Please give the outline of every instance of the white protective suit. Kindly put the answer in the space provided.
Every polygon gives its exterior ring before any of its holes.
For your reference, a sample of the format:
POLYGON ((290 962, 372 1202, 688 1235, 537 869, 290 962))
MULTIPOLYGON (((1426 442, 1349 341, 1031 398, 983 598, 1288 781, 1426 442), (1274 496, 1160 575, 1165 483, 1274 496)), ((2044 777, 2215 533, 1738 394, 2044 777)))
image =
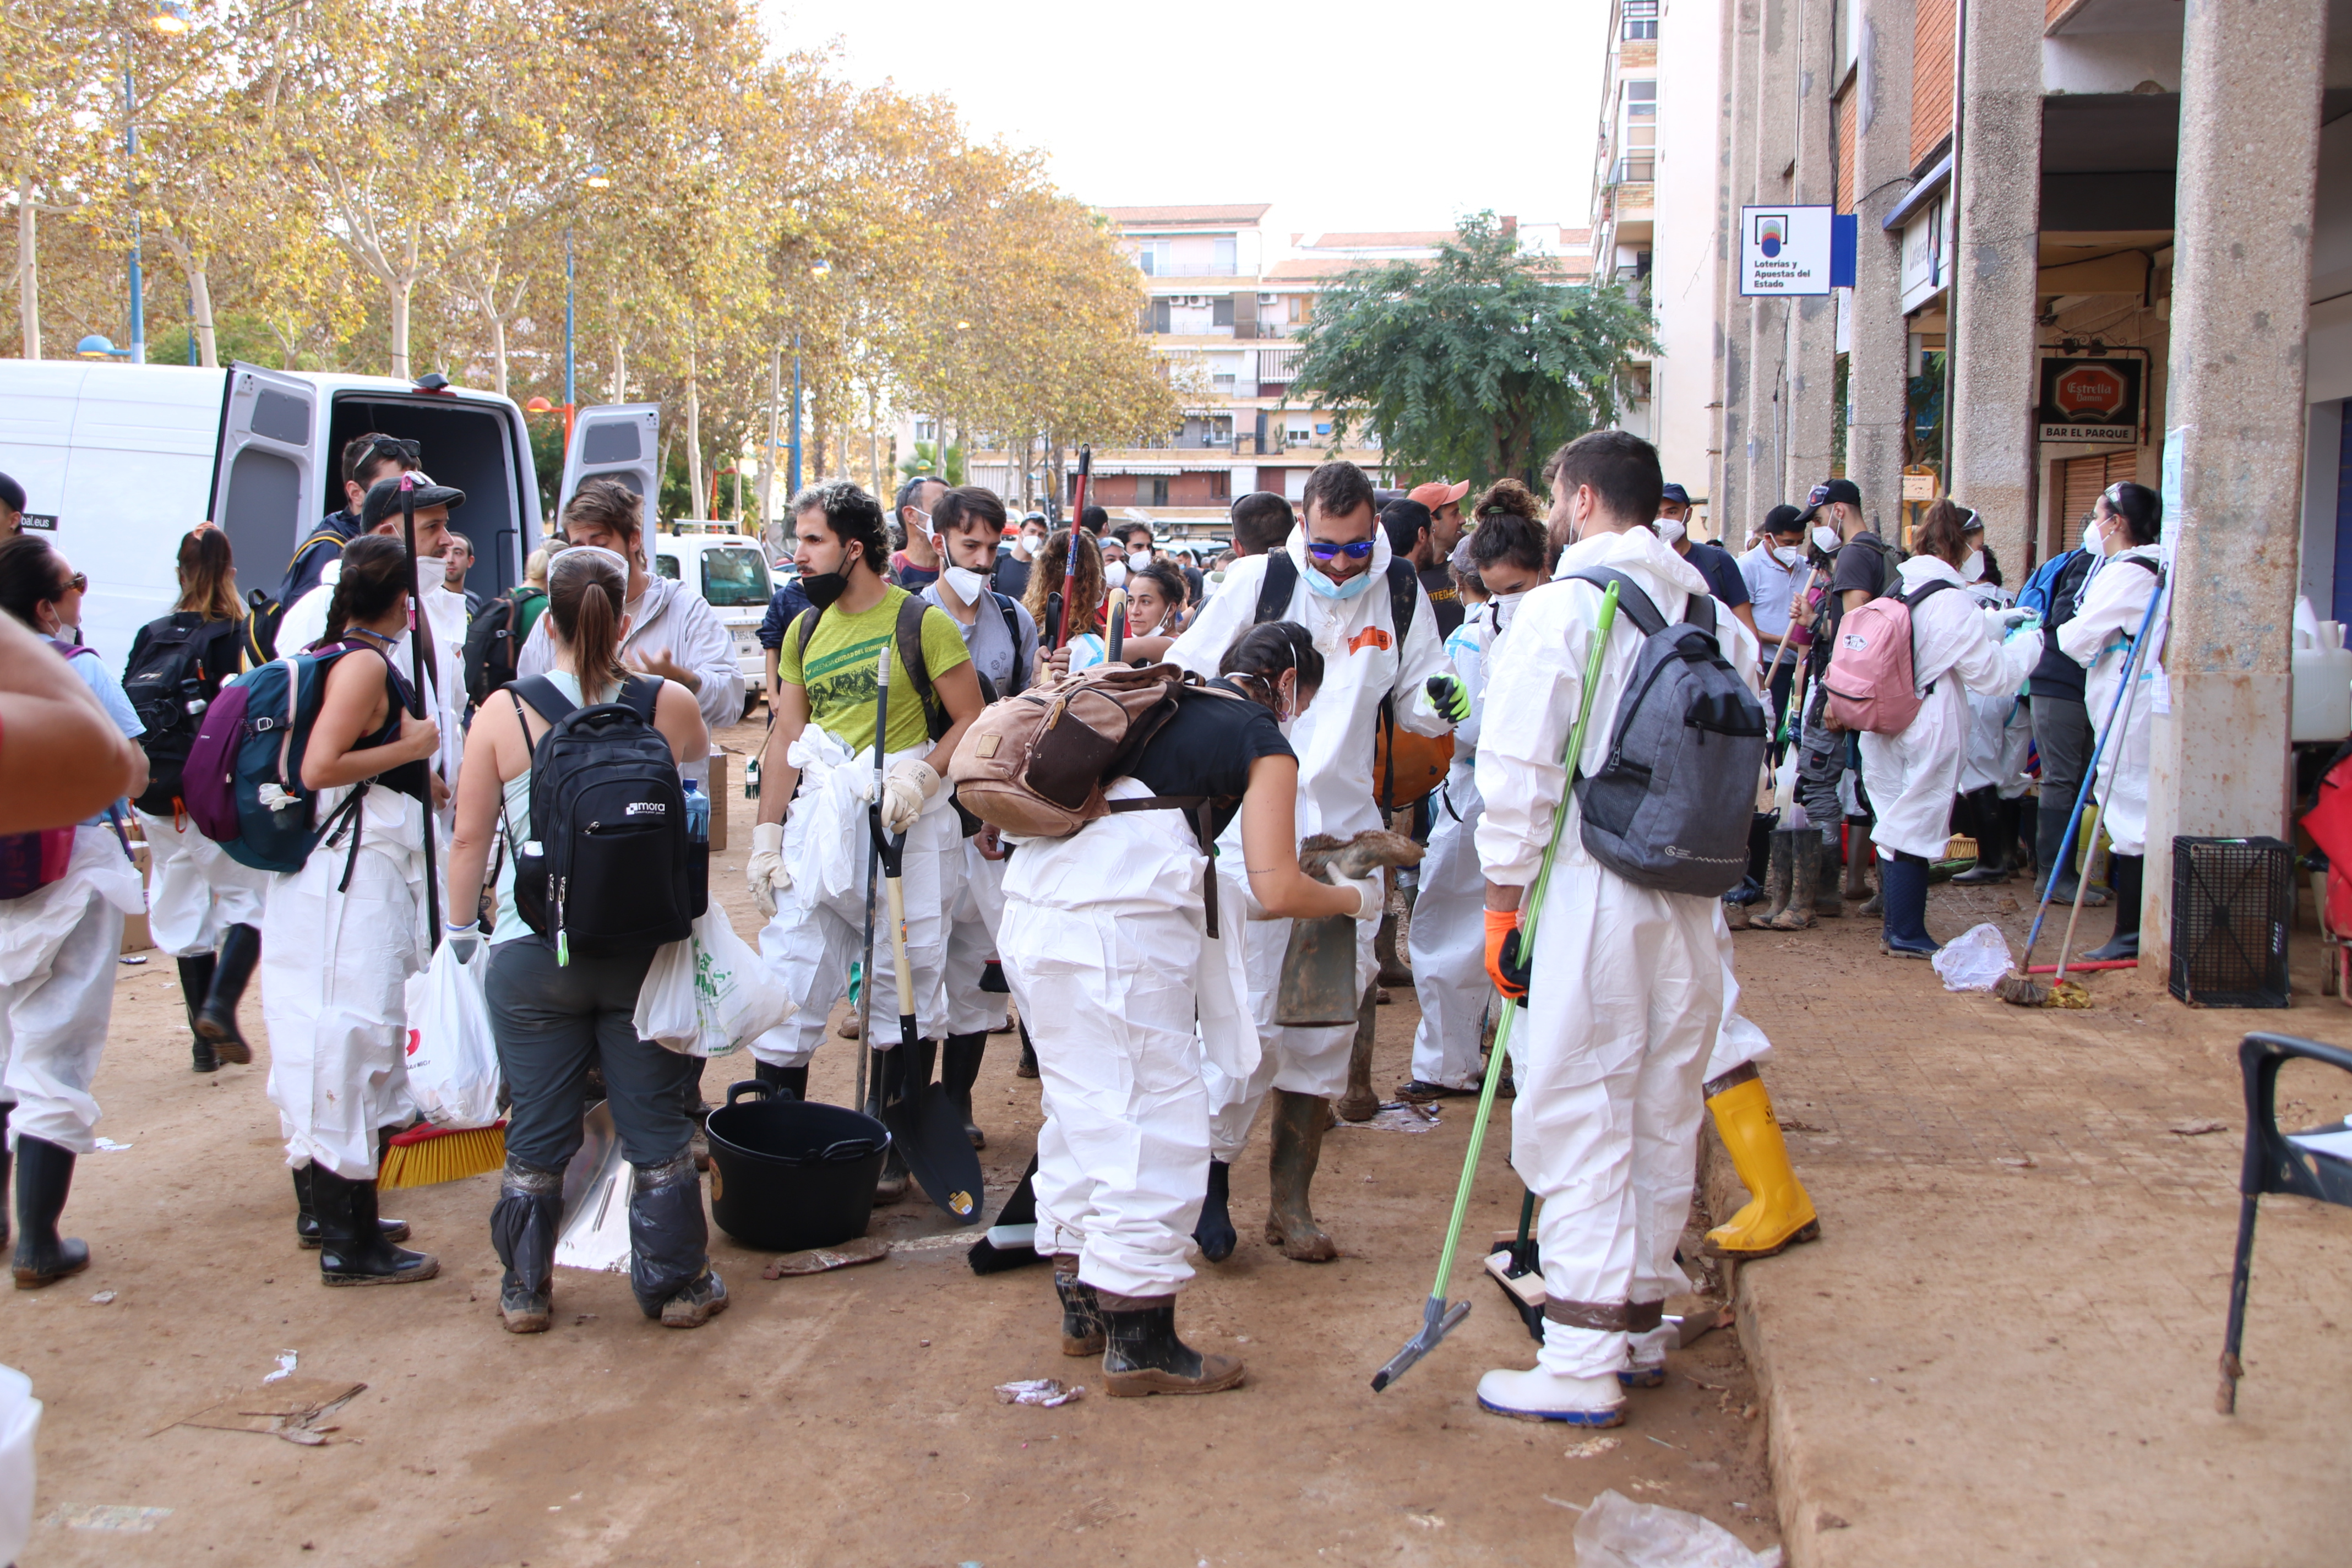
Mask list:
MULTIPOLYGON (((2085 702, 2096 739, 2105 737, 2126 658, 2158 584, 2157 574, 2132 560, 2158 561, 2158 545, 2134 546, 2097 563, 2085 584, 2077 612, 2056 631, 2061 651, 2086 668, 2085 702)), ((2109 740, 2098 763, 2093 792, 2116 855, 2144 855, 2155 669, 2152 661, 2143 661, 2124 712, 2116 715, 2123 729, 2120 744, 2109 740)))
MULTIPOLYGON (((414 1110, 406 1090, 404 983, 426 963, 428 939, 425 925, 422 808, 417 800, 373 781, 358 812, 362 836, 355 858, 348 835, 321 841, 299 872, 270 875, 262 926, 261 987, 269 1050, 268 1095, 279 1112, 289 1167, 319 1163, 341 1178, 360 1182, 377 1175, 377 1131, 403 1121, 414 1110), (350 887, 338 890, 349 865, 350 887)), ((341 786, 319 793, 317 820, 324 823, 352 793, 341 786)))
MULTIPOLYGON (((2020 799, 2032 782, 2025 773, 2032 740, 2030 708, 2019 700, 2019 691, 1985 693, 1970 690, 1967 699, 1970 715, 1969 734, 1957 789, 1962 795, 1992 785, 2002 799, 2020 799)), ((2015 604, 2015 594, 1980 578, 1965 585, 1981 605, 2004 608, 2015 604)))
POLYGON ((27 1133, 80 1156, 91 1152, 100 1109, 90 1091, 107 1035, 125 916, 142 909, 142 893, 136 870, 111 826, 83 825, 77 827, 65 877, 21 899, 0 903, 0 1098, 16 1104, 8 1126, 9 1148, 27 1133))
MULTIPOLYGON (((1289 733, 1300 767, 1296 827, 1302 838, 1320 833, 1342 837, 1384 826, 1372 792, 1379 702, 1392 695, 1398 724, 1411 732, 1434 736, 1451 727, 1429 707, 1423 689, 1428 678, 1451 671, 1432 606, 1416 585, 1414 616, 1399 648, 1386 577, 1391 554, 1384 531, 1376 528, 1367 586, 1350 599, 1328 598, 1312 591, 1304 524, 1295 529, 1285 547, 1300 579, 1281 617, 1306 626, 1325 662, 1324 683, 1289 733)), ((1344 1092, 1355 1026, 1304 1028, 1274 1025, 1273 1010, 1291 921, 1277 920, 1246 921, 1244 942, 1252 1006, 1267 1055, 1244 1097, 1217 1114, 1215 1157, 1226 1162, 1241 1149, 1267 1087, 1328 1099, 1344 1092)), ((1251 630, 1267 557, 1243 558, 1166 656, 1170 662, 1212 679, 1223 655, 1251 630)), ((1377 921, 1358 921, 1357 931, 1359 993, 1373 985, 1379 968, 1372 946, 1377 921)), ((1223 838, 1237 845, 1238 817, 1223 838)))
MULTIPOLYGON (((1101 1289, 1141 1298, 1171 1295, 1193 1276, 1186 1257, 1206 1184, 1213 1105, 1253 1079, 1257 1040, 1243 1002, 1239 958, 1243 904, 1233 879, 1220 879, 1220 940, 1206 938, 1203 889, 1209 868, 1182 812, 1157 810, 1102 816, 1066 839, 1024 841, 1008 864, 1000 956, 1038 1056, 1045 1115, 1036 1151, 1037 1251, 1078 1256, 1080 1279, 1101 1289)), ((1110 785, 1110 799, 1144 797, 1151 791, 1131 777, 1110 785)))
MULTIPOLYGON (((1871 833, 1881 858, 1891 859, 1898 850, 1934 861, 1941 858, 1950 839, 1950 819, 1972 721, 1967 692, 2012 696, 2030 674, 2043 647, 2040 629, 2012 633, 2006 641, 1972 595, 1959 591, 1937 593, 1912 609, 1914 680, 1920 689, 1931 686, 1911 724, 1896 735, 1865 732, 1860 736, 1863 773, 1876 819, 1871 833)), ((1958 570, 1937 557, 1919 554, 1900 566, 1901 592, 1910 595, 1930 580, 1960 584, 1958 570)))
MULTIPOLYGON (((764 960, 791 993, 797 1010, 790 1021, 754 1038, 751 1048, 756 1060, 784 1067, 806 1067, 827 1035, 831 1007, 847 992, 849 972, 864 941, 869 832, 867 805, 876 785, 872 748, 852 755, 840 739, 812 721, 788 750, 788 760, 800 770, 798 787, 787 812, 782 858, 793 880, 759 940, 764 960)), ((943 788, 924 807, 905 838, 902 864, 906 939, 919 1038, 938 1040, 950 1032, 946 964, 950 910, 958 900, 964 847, 949 791, 943 788)), ((873 945, 862 962, 873 987, 871 1047, 885 1050, 899 1044, 898 998, 886 886, 876 888, 873 945)), ((932 748, 929 742, 887 756, 885 769, 903 757, 926 758, 932 748)))
MULTIPOLYGON (((631 622, 620 646, 624 660, 650 649, 667 649, 669 658, 698 677, 696 701, 711 733, 743 721, 744 683, 734 637, 704 598, 672 580, 650 576, 643 597, 625 607, 631 622)), ((517 660, 518 679, 546 674, 554 668, 551 617, 541 614, 517 660)), ((680 762, 680 776, 708 784, 708 757, 680 762)))
POLYGON ((1523 594, 1488 600, 1473 611, 1445 642, 1446 655, 1469 694, 1471 712, 1455 730, 1455 749, 1446 780, 1431 802, 1433 824, 1410 922, 1408 946, 1421 1014, 1413 1040, 1412 1068, 1414 1079, 1472 1091, 1480 1086, 1482 1016, 1494 991, 1484 969, 1484 880, 1476 852, 1475 829, 1484 809, 1475 777, 1475 749, 1483 710, 1486 664, 1523 594))
MULTIPOLYGON (((1561 760, 1577 712, 1602 591, 1586 583, 1554 581, 1529 593, 1510 626, 1510 657, 1489 670, 1475 776, 1486 807, 1475 837, 1486 880, 1532 890, 1558 808, 1568 809, 1547 895, 1536 920, 1529 1007, 1514 1027, 1513 1168, 1543 1202, 1538 1226, 1546 1290, 1553 1305, 1538 1364, 1557 1375, 1601 1377, 1628 1367, 1629 1303, 1652 1307, 1688 1286, 1673 1256, 1689 1209, 1703 1091, 1724 1031, 1732 948, 1719 900, 1642 889, 1604 868, 1585 851, 1561 760)), ((1602 565, 1632 577, 1671 621, 1706 580, 1647 528, 1586 538, 1565 551, 1555 576, 1602 565)), ((1580 765, 1589 773, 1604 763, 1621 697, 1644 639, 1622 614, 1611 632, 1594 696, 1580 765)), ((1724 658, 1753 681, 1758 646, 1718 601, 1713 607, 1724 658)))
POLYGON ((174 959, 214 953, 226 928, 236 923, 257 928, 261 924, 268 874, 238 863, 193 825, 138 811, 150 855, 147 901, 152 940, 156 947, 174 959))

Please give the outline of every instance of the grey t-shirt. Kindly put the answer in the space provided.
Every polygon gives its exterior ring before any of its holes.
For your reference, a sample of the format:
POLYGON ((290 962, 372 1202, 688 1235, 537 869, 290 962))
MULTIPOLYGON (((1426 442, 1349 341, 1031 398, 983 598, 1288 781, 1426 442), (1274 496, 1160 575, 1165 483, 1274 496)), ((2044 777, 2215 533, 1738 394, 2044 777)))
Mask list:
POLYGON ((983 698, 1010 696, 1029 685, 1039 637, 1034 621, 1024 605, 993 592, 986 593, 971 623, 964 623, 944 604, 937 583, 921 589, 921 598, 946 612, 961 630, 975 668, 988 683, 983 698), (1008 610, 1014 625, 1009 631, 1006 620, 1008 610))

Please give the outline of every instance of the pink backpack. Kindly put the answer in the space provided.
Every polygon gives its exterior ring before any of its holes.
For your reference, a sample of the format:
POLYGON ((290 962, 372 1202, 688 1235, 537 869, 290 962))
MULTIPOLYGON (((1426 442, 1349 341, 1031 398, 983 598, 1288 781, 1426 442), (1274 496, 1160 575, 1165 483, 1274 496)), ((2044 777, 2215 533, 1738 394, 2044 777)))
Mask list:
POLYGON ((1826 716, 1832 729, 1891 734, 1908 729, 1922 705, 1923 696, 1916 685, 1914 609, 1935 592, 1958 586, 1948 580, 1930 580, 1910 595, 1883 595, 1845 613, 1834 636, 1831 661, 1821 680, 1827 694, 1826 716))

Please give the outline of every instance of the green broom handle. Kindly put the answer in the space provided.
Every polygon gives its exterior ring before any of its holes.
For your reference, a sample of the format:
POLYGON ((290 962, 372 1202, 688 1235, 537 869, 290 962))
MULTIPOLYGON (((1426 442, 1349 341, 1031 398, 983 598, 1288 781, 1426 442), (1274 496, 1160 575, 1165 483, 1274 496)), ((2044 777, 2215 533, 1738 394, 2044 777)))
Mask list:
MULTIPOLYGON (((1567 781, 1530 899, 1522 907, 1519 952, 1530 957, 1536 920, 1543 902, 1569 809, 1603 656, 1618 605, 1619 585, 1612 583, 1604 592, 1599 622, 1592 637, 1577 717, 1563 759, 1567 781)), ((1506 1058, 1514 1017, 1522 1010, 1516 1002, 1505 997, 1506 1008, 1497 1028, 1454 1199, 1450 1224, 1430 1298, 1443 1301, 1474 1184, 1485 1133, 1502 1075, 1496 1066, 1506 1058)))

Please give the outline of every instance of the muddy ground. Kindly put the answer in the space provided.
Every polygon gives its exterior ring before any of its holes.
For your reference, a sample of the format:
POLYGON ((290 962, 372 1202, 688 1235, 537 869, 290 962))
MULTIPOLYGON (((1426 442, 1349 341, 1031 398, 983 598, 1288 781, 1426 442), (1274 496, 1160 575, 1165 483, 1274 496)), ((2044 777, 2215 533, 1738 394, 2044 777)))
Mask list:
MULTIPOLYGON (((1264 1125, 1233 1180, 1241 1249, 1185 1295, 1179 1327, 1196 1344, 1247 1362, 1244 1388, 1208 1398, 1101 1399, 1097 1365, 1060 1356, 1049 1278, 1042 1268, 977 1279, 940 1215, 918 1202, 878 1211, 874 1233, 913 1244, 877 1264, 818 1277, 762 1280, 763 1258, 713 1234, 732 1310, 698 1332, 667 1331, 639 1317, 623 1277, 560 1271, 554 1331, 521 1339, 500 1331, 488 1225, 494 1175, 386 1196, 443 1271, 418 1287, 327 1291, 293 1238, 291 1193, 264 1088, 264 1062, 194 1076, 170 960, 121 968, 108 1056, 96 1086, 110 1149, 81 1162, 67 1223, 94 1251, 89 1272, 44 1290, 0 1293, 0 1360, 28 1372, 45 1405, 36 1531, 22 1563, 588 1564, 1148 1563, 1153 1564, 1571 1561, 1575 1511, 1604 1488, 1705 1513, 1759 1547, 1778 1539, 1752 1381, 1728 1330, 1671 1356, 1668 1386, 1637 1393, 1612 1449, 1570 1458, 1584 1434, 1481 1414, 1473 1389, 1482 1369, 1530 1364, 1534 1345, 1465 1253, 1454 1284, 1475 1310, 1441 1351, 1379 1396, 1368 1379, 1418 1326, 1474 1103, 1452 1100, 1429 1133, 1335 1130, 1327 1142, 1316 1206, 1344 1256, 1323 1267, 1287 1262, 1256 1237, 1265 1198, 1264 1125), (322 1446, 174 1424, 206 1406, 256 1394, 289 1352, 302 1376, 365 1382, 322 1446), (1001 1405, 994 1384, 1044 1375, 1088 1385, 1085 1398, 1057 1410, 1001 1405)), ((992 1039, 978 1097, 992 1209, 1033 1154, 1038 1100, 1010 1035, 992 1039)), ((1470 1236, 1516 1223, 1505 1106, 1491 1137, 1470 1236)), ((1389 1093, 1407 1073, 1414 1006, 1403 991, 1381 1013, 1376 1082, 1389 1093)), ((753 929, 740 875, 751 810, 735 789, 732 848, 712 877, 742 931, 753 929)), ((816 1063, 814 1095, 847 1101, 854 1047, 836 1041, 816 1063)), ((715 1101, 749 1058, 712 1062, 703 1086, 715 1101)), ((247 997, 247 1028, 261 1047, 258 996, 247 997)))

